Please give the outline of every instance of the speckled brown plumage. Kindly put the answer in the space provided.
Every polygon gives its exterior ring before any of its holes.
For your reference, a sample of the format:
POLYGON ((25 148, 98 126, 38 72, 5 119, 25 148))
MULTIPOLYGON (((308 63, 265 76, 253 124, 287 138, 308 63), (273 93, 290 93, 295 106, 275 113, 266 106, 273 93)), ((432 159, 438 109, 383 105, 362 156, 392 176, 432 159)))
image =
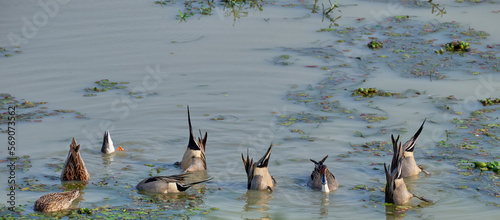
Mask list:
POLYGON ((85 164, 79 153, 80 145, 77 145, 75 138, 73 138, 70 148, 61 176, 61 181, 82 181, 83 183, 87 183, 90 177, 90 176, 85 166, 85 164))
POLYGON ((37 200, 35 204, 34 209, 35 211, 46 212, 51 212, 58 211, 69 208, 74 200, 79 197, 80 194, 78 190, 74 190, 70 191, 57 193, 51 193, 44 195, 37 200))

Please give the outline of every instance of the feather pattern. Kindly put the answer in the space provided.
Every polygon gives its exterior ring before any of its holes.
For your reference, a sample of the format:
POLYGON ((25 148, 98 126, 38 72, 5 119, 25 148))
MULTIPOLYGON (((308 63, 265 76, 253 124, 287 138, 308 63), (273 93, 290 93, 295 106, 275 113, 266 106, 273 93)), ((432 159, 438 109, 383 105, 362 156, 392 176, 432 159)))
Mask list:
POLYGON ((87 170, 84 162, 80 155, 80 145, 77 145, 75 138, 73 138, 71 143, 69 152, 63 169, 60 177, 62 181, 81 181, 84 183, 88 183, 90 176, 87 170))

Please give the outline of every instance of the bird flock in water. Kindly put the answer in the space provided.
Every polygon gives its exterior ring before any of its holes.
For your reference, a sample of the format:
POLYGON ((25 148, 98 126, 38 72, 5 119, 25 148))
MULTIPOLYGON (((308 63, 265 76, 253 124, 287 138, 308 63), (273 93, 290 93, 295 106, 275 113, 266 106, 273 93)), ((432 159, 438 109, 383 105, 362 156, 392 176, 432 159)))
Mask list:
MULTIPOLYGON (((141 192, 158 194, 177 193, 185 191, 192 186, 211 180, 210 178, 195 182, 185 183, 185 176, 196 171, 206 171, 207 167, 205 155, 205 150, 207 139, 207 133, 196 138, 192 129, 189 110, 189 105, 187 108, 189 129, 190 133, 189 142, 181 162, 177 162, 183 171, 181 174, 168 176, 154 176, 144 179, 135 186, 141 192)), ((417 175, 421 172, 429 173, 416 163, 413 153, 417 141, 425 123, 425 119, 418 131, 403 145, 399 140, 399 135, 396 139, 392 134, 393 156, 391 163, 388 167, 383 163, 386 177, 385 202, 400 205, 408 203, 411 198, 415 197, 427 202, 431 202, 423 197, 417 196, 409 192, 403 178, 417 175)), ((242 159, 248 180, 247 189, 252 190, 257 190, 273 192, 276 181, 269 173, 268 166, 273 145, 272 142, 267 151, 256 163, 249 156, 248 148, 246 158, 242 153, 242 159)), ((80 153, 80 147, 73 138, 67 158, 60 177, 61 181, 79 181, 84 184, 88 183, 90 177, 80 153)), ((328 193, 336 191, 339 185, 335 177, 325 164, 328 154, 322 160, 318 161, 311 159, 315 166, 306 185, 312 189, 328 193)), ((73 201, 81 195, 78 189, 59 193, 50 193, 42 196, 35 202, 34 211, 51 212, 67 209, 71 206, 73 201)), ((105 131, 101 150, 102 154, 112 154, 118 150, 124 150, 120 147, 115 150, 109 131, 105 131)))

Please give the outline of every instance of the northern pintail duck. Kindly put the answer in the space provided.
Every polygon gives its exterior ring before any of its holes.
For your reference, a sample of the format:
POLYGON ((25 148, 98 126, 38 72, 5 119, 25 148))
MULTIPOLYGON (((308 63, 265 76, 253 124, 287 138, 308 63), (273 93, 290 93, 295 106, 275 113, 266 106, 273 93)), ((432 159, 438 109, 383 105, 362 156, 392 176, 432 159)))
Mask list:
POLYGON ((183 174, 167 176, 156 176, 147 178, 143 180, 137 184, 136 188, 141 191, 153 193, 164 193, 162 194, 171 193, 176 193, 181 192, 186 190, 192 186, 198 184, 211 180, 211 178, 201 181, 188 183, 184 183, 186 173, 183 174))
POLYGON ((180 163, 182 168, 185 172, 189 172, 202 171, 207 169, 205 154, 205 150, 207 138, 207 132, 203 137, 200 130, 200 137, 195 138, 192 128, 190 117, 189 106, 187 107, 188 117, 188 122, 190 135, 188 145, 186 150, 180 163))
POLYGON ((58 211, 69 208, 74 200, 79 197, 80 194, 78 190, 74 190, 70 191, 57 193, 51 193, 41 196, 35 203, 34 209, 35 211, 46 212, 51 212, 58 211))
POLYGON ((270 176, 268 169, 268 164, 273 144, 271 144, 266 153, 259 161, 253 163, 253 158, 250 159, 248 149, 247 150, 247 155, 246 160, 242 153, 242 158, 246 173, 247 173, 248 183, 247 188, 254 190, 268 190, 272 192, 274 186, 276 182, 274 178, 270 176))
POLYGON ((396 205, 401 205, 409 202, 409 200, 414 196, 407 189, 406 185, 402 176, 402 170, 404 158, 404 149, 401 143, 393 142, 394 153, 391 164, 388 169, 384 162, 384 168, 386 177, 385 198, 385 203, 392 203, 396 205))
POLYGON ((101 152, 105 154, 110 154, 114 152, 115 152, 115 150, 112 139, 111 138, 109 131, 105 131, 103 139, 103 143, 102 145, 101 152))
POLYGON ((311 174, 310 178, 307 184, 310 187, 315 190, 320 190, 327 193, 331 191, 334 191, 338 189, 338 183, 334 176, 328 169, 326 165, 324 165, 324 161, 328 158, 328 155, 318 162, 312 159, 310 159, 315 165, 315 167, 311 174))
MULTIPOLYGON (((404 158, 402 163, 401 174, 403 178, 411 176, 417 175, 421 172, 427 173, 428 175, 428 172, 424 171, 416 162, 414 156, 414 149, 418 138, 423 129, 426 120, 424 120, 424 121, 419 129, 402 147, 404 150, 404 158)), ((391 134, 392 143, 397 145, 398 139, 399 141, 399 135, 396 140, 391 134)))
POLYGON ((84 162, 80 155, 80 145, 77 145, 75 138, 73 138, 71 143, 69 152, 63 169, 61 175, 61 181, 81 181, 87 183, 90 177, 90 176, 87 170, 84 162))

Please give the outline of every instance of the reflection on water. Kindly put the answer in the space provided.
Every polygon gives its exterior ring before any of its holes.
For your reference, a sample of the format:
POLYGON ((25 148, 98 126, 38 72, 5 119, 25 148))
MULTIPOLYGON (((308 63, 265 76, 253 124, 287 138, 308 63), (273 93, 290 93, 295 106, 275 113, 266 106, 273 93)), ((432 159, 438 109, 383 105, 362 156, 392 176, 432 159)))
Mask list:
POLYGON ((327 193, 323 193, 321 201, 320 211, 320 215, 325 216, 329 215, 328 214, 328 208, 330 204, 329 197, 330 195, 327 193))
POLYGON ((112 163, 114 160, 115 153, 111 153, 113 154, 102 154, 101 156, 103 163, 103 164, 107 165, 112 164, 112 163))
POLYGON ((245 195, 247 199, 246 202, 245 206, 243 208, 246 212, 255 211, 263 212, 265 213, 268 209, 269 211, 269 201, 273 198, 272 193, 262 190, 248 190, 246 194, 245 195))
POLYGON ((409 209, 407 207, 403 206, 390 205, 386 205, 385 207, 386 217, 387 220, 400 220, 405 218, 406 217, 406 213, 409 209))

